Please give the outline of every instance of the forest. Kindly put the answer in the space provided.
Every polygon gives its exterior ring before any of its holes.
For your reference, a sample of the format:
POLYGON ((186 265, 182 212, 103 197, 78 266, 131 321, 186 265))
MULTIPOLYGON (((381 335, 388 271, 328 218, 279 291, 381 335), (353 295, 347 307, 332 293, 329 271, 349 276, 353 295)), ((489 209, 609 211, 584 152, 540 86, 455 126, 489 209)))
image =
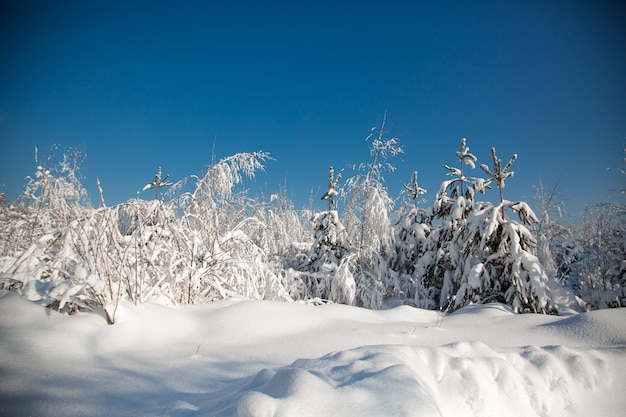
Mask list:
POLYGON ((286 190, 262 199, 245 191, 245 180, 264 170, 270 155, 265 152, 238 153, 215 162, 200 176, 193 175, 172 184, 160 169, 143 190, 154 190, 154 199, 133 199, 108 207, 99 183, 99 204, 95 208, 80 178, 81 153, 70 148, 61 156, 40 162, 16 201, 0 203, 0 289, 13 291, 34 302, 62 312, 96 311, 113 325, 121 299, 138 304, 155 301, 173 305, 206 303, 238 296, 254 299, 337 303, 377 309, 400 304, 447 312, 469 305, 497 302, 509 305, 516 312, 558 313, 562 307, 579 311, 626 306, 626 203, 601 203, 588 207, 577 225, 565 224, 559 214, 563 207, 557 188, 545 189, 539 185, 534 203, 506 200, 506 181, 513 181, 515 154, 504 164, 494 147, 487 163, 480 163, 464 138, 447 168, 448 173, 430 204, 426 204, 416 171, 397 198, 390 196, 384 182, 384 172, 394 171, 394 157, 404 152, 397 139, 388 137, 383 125, 368 136, 370 160, 355 167, 353 176, 346 179, 328 167, 328 188, 322 198, 329 204, 323 211, 295 207, 286 190), (559 304, 556 294, 569 294, 568 305, 559 304), (485 190, 497 195, 496 202, 486 201, 485 190))

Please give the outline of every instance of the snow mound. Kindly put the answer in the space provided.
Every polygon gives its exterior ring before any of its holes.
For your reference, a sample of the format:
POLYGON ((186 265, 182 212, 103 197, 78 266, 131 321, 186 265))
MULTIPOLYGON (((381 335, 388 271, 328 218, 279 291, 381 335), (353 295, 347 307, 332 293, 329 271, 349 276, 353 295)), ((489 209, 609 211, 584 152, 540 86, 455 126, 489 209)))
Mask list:
MULTIPOLYGON (((585 393, 592 392, 597 394, 612 383, 611 374, 601 353, 594 351, 579 351, 561 347, 527 347, 507 352, 499 352, 480 342, 458 342, 438 349, 406 346, 371 346, 333 353, 317 359, 301 359, 286 367, 259 372, 235 397, 240 397, 233 406, 221 411, 219 415, 244 417, 295 416, 447 416, 505 415, 514 416, 558 416, 581 415, 586 405, 579 399, 588 397, 585 393)), ((606 398, 610 406, 620 400, 606 398)))
POLYGON ((559 321, 542 325, 550 331, 561 334, 565 337, 575 339, 581 344, 590 345, 617 346, 626 346, 626 308, 618 308, 620 309, 603 310, 599 310, 588 312, 584 314, 577 314, 563 319, 559 321))
POLYGON ((499 317, 515 315, 516 314, 510 306, 504 304, 498 303, 492 303, 488 304, 473 304, 464 307, 450 314, 454 316, 459 316, 469 314, 476 316, 485 317, 499 317))
POLYGON ((329 304, 315 306, 292 303, 239 300, 174 307, 152 304, 136 306, 125 302, 118 307, 118 323, 109 327, 101 314, 83 312, 69 317, 28 301, 13 293, 0 292, 0 416, 44 415, 54 417, 103 416, 221 417, 248 416, 440 416, 444 417, 547 416, 597 417, 622 415, 626 407, 626 308, 576 314, 565 317, 513 313, 506 307, 496 304, 466 307, 444 317, 437 312, 403 306, 381 311, 329 304))

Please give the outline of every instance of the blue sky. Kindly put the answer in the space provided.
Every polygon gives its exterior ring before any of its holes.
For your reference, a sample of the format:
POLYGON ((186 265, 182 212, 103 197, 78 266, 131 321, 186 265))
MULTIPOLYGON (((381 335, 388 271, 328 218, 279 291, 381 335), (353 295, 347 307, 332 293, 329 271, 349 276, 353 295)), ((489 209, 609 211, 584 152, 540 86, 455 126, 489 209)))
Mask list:
MULTIPOLYGON (((387 131, 405 146, 405 154, 394 162, 398 171, 385 177, 390 193, 395 196, 416 169, 430 202, 447 173, 442 164, 456 164, 455 153, 463 136, 481 163, 491 164, 490 148, 494 146, 505 163, 514 152, 518 154, 504 198, 531 201, 540 179, 547 185, 559 182, 570 213, 576 215, 585 204, 614 200, 625 179, 620 174, 626 135, 626 11, 614 1, 378 2, 44 1, 2 1, 0 23, 0 182, 9 199, 15 198, 34 169, 33 147, 45 152, 53 144, 81 149, 87 156, 82 171, 92 199, 96 202, 95 177, 100 178, 108 205, 134 197, 161 165, 174 181, 191 174, 201 174, 211 162, 214 140, 217 159, 239 152, 266 150, 276 159, 247 186, 254 193, 274 194, 284 184, 298 207, 324 194, 330 164, 346 178, 353 173, 345 166, 369 160, 367 134, 387 116, 387 131)), ((484 198, 497 201, 495 189, 484 198)))

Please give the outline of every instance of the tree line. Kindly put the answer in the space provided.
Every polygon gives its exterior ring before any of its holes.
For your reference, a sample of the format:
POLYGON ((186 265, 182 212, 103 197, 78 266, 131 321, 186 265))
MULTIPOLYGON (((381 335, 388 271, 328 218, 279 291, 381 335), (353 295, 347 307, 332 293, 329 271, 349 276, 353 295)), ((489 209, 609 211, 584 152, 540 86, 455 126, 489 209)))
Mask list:
POLYGON ((202 176, 192 176, 172 184, 160 169, 144 190, 155 189, 155 200, 132 199, 108 208, 99 184, 100 206, 93 208, 79 177, 81 153, 70 149, 57 162, 40 163, 20 196, 10 204, 4 198, 0 207, 0 289, 16 291, 28 299, 68 313, 86 309, 101 312, 110 324, 114 323, 118 304, 124 299, 138 304, 156 300, 172 304, 203 303, 239 296, 258 299, 341 303, 375 309, 391 304, 406 304, 425 309, 453 310, 472 303, 501 302, 518 312, 559 313, 558 293, 567 292, 580 308, 626 307, 626 204, 601 204, 587 208, 579 227, 563 224, 558 214, 562 207, 557 189, 537 191, 538 216, 525 201, 506 201, 504 189, 518 155, 503 164, 493 147, 490 164, 478 164, 482 175, 472 176, 478 161, 464 138, 432 203, 423 207, 419 197, 427 192, 419 184, 417 171, 405 186, 400 200, 391 199, 384 184, 383 173, 394 170, 393 158, 404 152, 397 139, 388 137, 384 124, 369 135, 370 160, 355 167, 355 175, 345 180, 329 167, 326 210, 296 209, 284 190, 266 199, 250 196, 238 186, 264 169, 270 155, 264 152, 238 153, 213 163, 202 176), (499 199, 495 204, 480 198, 488 188, 498 188, 499 199))

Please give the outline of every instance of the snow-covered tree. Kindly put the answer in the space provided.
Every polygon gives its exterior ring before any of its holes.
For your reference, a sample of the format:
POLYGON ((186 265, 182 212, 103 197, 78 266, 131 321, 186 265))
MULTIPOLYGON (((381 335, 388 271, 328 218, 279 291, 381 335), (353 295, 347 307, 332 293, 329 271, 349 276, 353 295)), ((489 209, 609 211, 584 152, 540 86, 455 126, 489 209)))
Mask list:
POLYGON ((577 293, 587 304, 591 309, 626 306, 626 204, 606 203, 587 207, 583 215, 582 226, 577 234, 577 243, 580 250, 578 254, 578 261, 572 267, 570 279, 577 293))
POLYGON ((411 201, 406 203, 397 214, 397 220, 394 226, 395 234, 394 246, 392 251, 390 264, 397 282, 392 286, 396 292, 393 296, 403 299, 408 303, 421 308, 434 309, 435 288, 429 285, 425 274, 419 272, 418 263, 424 255, 427 240, 432 230, 432 225, 426 215, 425 211, 418 206, 418 197, 427 191, 418 185, 417 172, 414 172, 410 185, 405 185, 403 190, 409 195, 411 201))
MULTIPOLYGON (((548 289, 548 276, 534 253, 537 244, 527 226, 538 220, 526 203, 505 201, 501 192, 501 202, 497 206, 487 202, 474 201, 476 194, 484 192, 491 182, 495 180, 500 191, 504 188, 504 181, 514 174, 509 170, 515 157, 502 169, 494 149, 492 153, 495 168, 482 167, 491 177, 487 179, 467 177, 461 168, 446 166, 452 179, 443 182, 433 204, 422 217, 423 227, 430 227, 430 232, 421 245, 421 251, 415 266, 416 279, 425 290, 425 294, 439 293, 436 302, 440 309, 449 306, 458 308, 471 303, 481 303, 496 301, 510 304, 518 312, 529 311, 553 312, 554 308, 548 289), (505 216, 506 209, 518 213, 521 223, 505 216)), ((466 164, 473 168, 477 159, 470 151, 464 138, 457 156, 461 167, 466 164)))
POLYGON ((436 217, 445 220, 449 220, 452 227, 455 227, 463 222, 473 208, 476 191, 483 194, 489 186, 490 181, 479 177, 467 177, 464 172, 464 165, 467 165, 474 170, 475 166, 476 156, 469 152, 466 138, 461 138, 461 150, 456 152, 459 162, 459 167, 443 166, 449 171, 446 175, 452 178, 443 182, 440 187, 430 211, 430 216, 436 217))
POLYGON ((463 259, 457 266, 461 267, 461 272, 454 275, 459 278, 455 298, 455 306, 461 306, 471 302, 482 303, 495 300, 509 304, 518 312, 528 311, 537 312, 554 312, 555 308, 548 290, 548 276, 539 260, 535 255, 536 241, 527 227, 539 221, 531 208, 524 202, 511 202, 504 200, 502 191, 505 186, 505 180, 515 174, 509 170, 517 155, 513 156, 503 169, 496 153, 495 148, 491 148, 494 166, 491 170, 485 165, 481 165, 482 169, 491 176, 486 182, 495 181, 500 193, 500 202, 497 206, 489 203, 475 203, 465 223, 458 229, 460 233, 456 239, 463 259), (518 214, 521 223, 508 218, 505 214, 507 208, 518 214))
POLYGON ((408 192, 410 196, 417 207, 419 196, 424 194, 428 191, 418 185, 418 172, 414 171, 411 182, 410 184, 405 184, 403 188, 404 191, 408 192))
POLYGON ((460 306, 470 303, 481 303, 496 301, 511 305, 516 312, 537 312, 552 313, 556 311, 549 292, 549 277, 539 260, 534 254, 536 247, 536 241, 528 227, 531 223, 539 221, 528 205, 523 202, 509 202, 505 200, 497 205, 486 203, 477 206, 470 215, 460 237, 462 243, 461 252, 465 254, 459 287, 456 293, 455 305, 460 306), (519 215, 520 222, 508 218, 504 214, 508 208, 519 215))
POLYGON ((308 297, 325 299, 334 302, 352 304, 355 298, 355 283, 352 275, 348 273, 348 268, 340 268, 342 262, 347 262, 347 256, 350 251, 347 232, 340 220, 334 205, 337 188, 341 175, 340 173, 335 179, 333 167, 329 167, 329 174, 328 189, 321 200, 328 200, 328 210, 314 214, 312 218, 314 237, 309 253, 309 263, 306 267, 307 272, 301 275, 307 286, 308 297))
POLYGON ((323 195, 321 199, 328 201, 328 212, 332 211, 334 208, 335 199, 337 195, 337 190, 338 184, 341 179, 341 174, 340 172, 335 179, 334 172, 334 168, 331 166, 329 169, 329 175, 328 188, 327 192, 323 195))
POLYGON ((505 186, 505 180, 513 176, 515 172, 510 171, 510 167, 517 158, 517 154, 513 154, 506 166, 502 168, 501 160, 497 158, 495 146, 492 149, 492 157, 494 166, 492 170, 486 164, 480 164, 481 169, 489 176, 488 182, 495 181, 500 193, 500 203, 504 202, 503 194, 503 190, 505 186))
MULTIPOLYGON (((618 307, 626 307, 626 203, 613 203, 602 203, 589 206, 584 211, 581 224, 573 230, 573 239, 566 241, 565 253, 569 256, 566 266, 567 279, 568 283, 579 297, 586 303, 587 307, 592 309, 618 307)), ((626 178, 626 172, 621 168, 619 172, 626 178)), ((621 191, 622 196, 626 196, 626 186, 621 191)))
POLYGON ((425 288, 435 288, 439 291, 437 303, 440 309, 448 306, 455 297, 462 275, 463 268, 465 264, 464 255, 460 249, 462 244, 459 240, 460 233, 466 225, 468 216, 474 208, 474 200, 476 192, 483 193, 488 184, 484 179, 466 176, 464 170, 465 164, 473 169, 477 160, 476 156, 469 152, 466 139, 462 137, 460 150, 455 153, 459 161, 459 167, 443 166, 449 171, 447 175, 453 178, 442 183, 433 203, 426 213, 425 217, 428 222, 438 218, 441 222, 433 231, 424 246, 424 253, 417 267, 419 272, 425 275, 423 279, 425 288))
POLYGON ((338 265, 340 261, 349 249, 349 245, 345 228, 341 222, 337 211, 334 206, 334 197, 337 193, 336 189, 341 176, 341 174, 334 178, 334 171, 332 167, 329 168, 329 183, 328 190, 321 199, 329 201, 328 210, 314 214, 312 219, 314 227, 314 241, 311 247, 310 256, 311 266, 315 271, 319 271, 321 266, 327 263, 338 265))
POLYGON ((385 125, 386 116, 380 128, 373 128, 366 140, 370 142, 370 162, 359 165, 359 173, 348 180, 342 190, 348 202, 342 220, 348 232, 348 238, 355 251, 353 270, 356 286, 356 305, 377 309, 381 306, 387 293, 390 280, 389 251, 393 246, 394 235, 389 216, 393 203, 384 184, 384 171, 395 171, 394 165, 388 159, 403 152, 396 138, 386 138, 385 125))
POLYGON ((162 178, 162 170, 160 166, 155 175, 155 180, 147 184, 143 187, 143 191, 150 189, 155 189, 155 199, 159 199, 159 189, 164 187, 168 187, 174 184, 168 181, 169 174, 162 178))
POLYGON ((571 286, 569 279, 572 267, 578 260, 578 251, 572 227, 566 226, 563 222, 565 215, 565 203, 560 197, 561 189, 557 183, 547 190, 540 180, 535 193, 535 198, 539 211, 539 221, 532 226, 531 230, 537 239, 537 256, 548 274, 552 275, 561 285, 571 286))
POLYGON ((252 215, 255 208, 253 202, 243 193, 233 193, 233 188, 242 182, 244 175, 252 179, 258 171, 264 170, 263 162, 272 158, 265 151, 252 153, 239 153, 221 160, 211 166, 201 178, 197 178, 194 190, 181 200, 184 221, 189 229, 195 231, 201 250, 192 245, 193 250, 187 258, 194 261, 190 264, 189 281, 200 282, 199 288, 212 290, 201 295, 203 300, 221 299, 237 294, 252 298, 291 299, 281 282, 281 277, 270 268, 266 258, 267 253, 249 236, 263 222, 252 215), (198 269, 204 270, 202 274, 197 273, 198 269))
POLYGON ((297 275, 297 271, 306 270, 309 264, 309 252, 312 241, 313 232, 310 222, 313 214, 310 208, 296 209, 293 203, 288 197, 286 188, 282 188, 278 193, 270 195, 268 199, 255 201, 252 216, 260 221, 246 224, 246 232, 265 253, 268 266, 280 277, 288 293, 295 299, 302 299, 307 297, 307 291, 302 281, 297 275))

